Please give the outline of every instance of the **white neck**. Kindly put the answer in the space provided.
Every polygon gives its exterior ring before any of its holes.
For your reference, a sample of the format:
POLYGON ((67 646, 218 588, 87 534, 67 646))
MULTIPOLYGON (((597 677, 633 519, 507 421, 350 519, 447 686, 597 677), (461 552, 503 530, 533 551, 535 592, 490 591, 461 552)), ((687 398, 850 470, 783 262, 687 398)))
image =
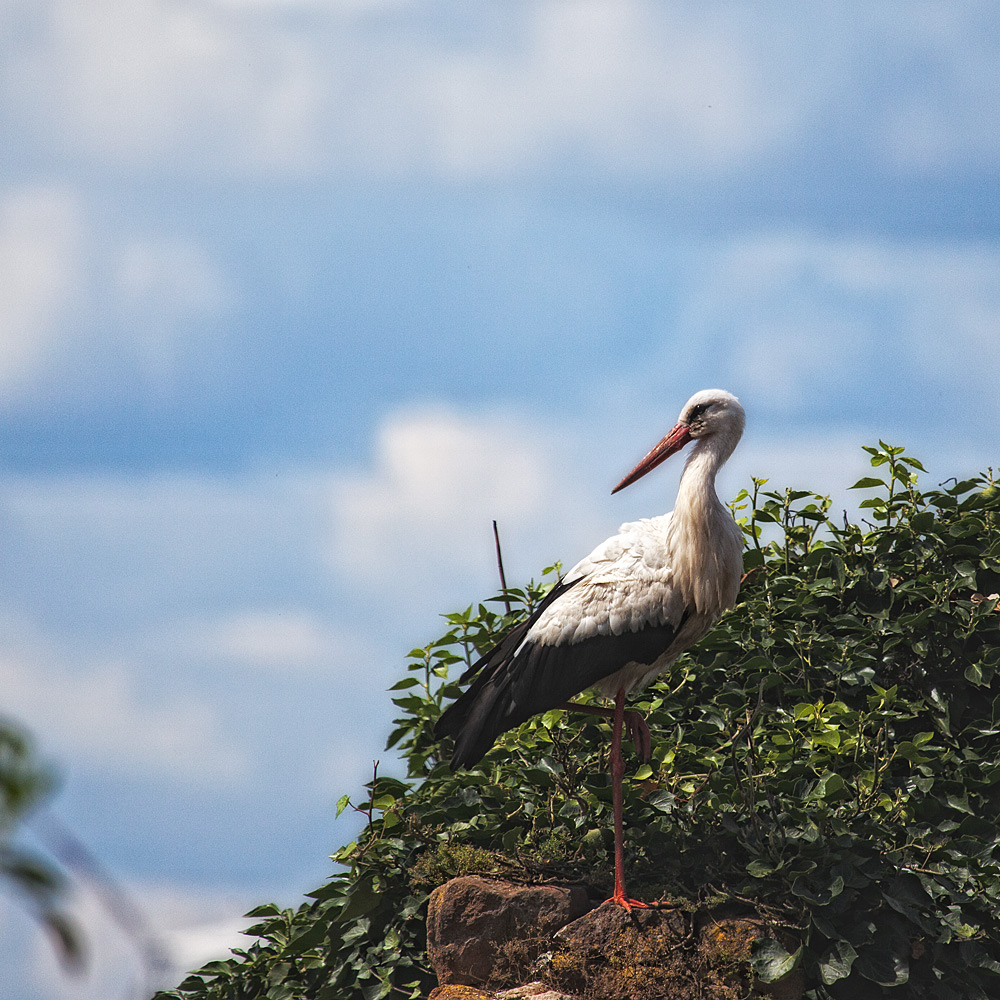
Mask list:
POLYGON ((689 605, 714 621, 724 608, 732 606, 736 599, 742 566, 742 544, 740 530, 716 494, 715 479, 718 471, 731 454, 738 440, 739 435, 722 437, 718 433, 698 439, 686 462, 679 486, 676 504, 668 526, 668 543, 672 550, 672 566, 677 584, 689 605))
POLYGON ((707 513, 708 509, 724 509, 716 493, 715 484, 716 475, 721 467, 729 458, 739 439, 717 433, 697 440, 686 461, 679 485, 674 517, 681 511, 683 516, 707 513))

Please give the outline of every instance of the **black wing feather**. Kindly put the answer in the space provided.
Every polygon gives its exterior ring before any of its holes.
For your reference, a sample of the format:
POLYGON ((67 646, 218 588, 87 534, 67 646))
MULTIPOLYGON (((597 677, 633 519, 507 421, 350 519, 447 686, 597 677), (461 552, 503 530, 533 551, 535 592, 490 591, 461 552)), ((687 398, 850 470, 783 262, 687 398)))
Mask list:
POLYGON ((532 612, 527 619, 510 630, 503 638, 462 674, 459 683, 465 683, 489 665, 490 662, 502 660, 515 651, 531 628, 550 605, 584 578, 579 577, 567 583, 562 578, 554 585, 546 596, 532 612))
POLYGON ((531 642, 524 644, 526 634, 547 606, 580 581, 558 584, 530 617, 513 629, 462 676, 462 681, 474 676, 471 686, 442 714, 435 727, 435 737, 454 736, 456 744, 450 768, 474 766, 490 748, 499 735, 539 713, 557 706, 630 663, 651 664, 669 647, 683 623, 658 625, 616 635, 596 635, 574 643, 553 645, 531 642))

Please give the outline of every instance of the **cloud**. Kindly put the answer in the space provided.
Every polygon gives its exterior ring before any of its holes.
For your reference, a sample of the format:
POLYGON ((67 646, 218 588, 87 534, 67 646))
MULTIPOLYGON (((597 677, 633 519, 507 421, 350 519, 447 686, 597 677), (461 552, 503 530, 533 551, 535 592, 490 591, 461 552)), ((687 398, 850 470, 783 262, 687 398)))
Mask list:
POLYGON ((592 515, 587 502, 578 500, 572 460, 559 452, 572 445, 559 430, 534 429, 524 421, 500 414, 481 415, 431 409, 390 414, 379 428, 370 470, 334 476, 330 489, 332 516, 331 561, 340 573, 369 588, 402 596, 412 592, 456 595, 457 583, 497 581, 491 521, 498 520, 506 557, 521 563, 525 552, 534 549, 536 559, 557 558, 564 546, 575 540, 592 515))
POLYGON ((739 171, 781 155, 796 143, 820 143, 843 118, 854 122, 872 154, 907 167, 947 164, 970 155, 992 162, 1000 150, 989 122, 996 75, 993 37, 981 29, 990 12, 979 7, 957 16, 950 6, 925 2, 901 19, 898 6, 863 17, 778 8, 754 14, 636 1, 513 4, 487 14, 440 2, 376 4, 363 0, 325 4, 303 0, 138 0, 124 5, 116 0, 35 0, 19 7, 4 73, 9 113, 31 144, 133 171, 300 177, 342 173, 384 177, 502 178, 578 170, 644 179, 698 172, 739 171))
POLYGON ((159 644, 164 642, 184 655, 243 669, 286 672, 330 672, 336 665, 371 661, 375 655, 358 636, 339 626, 320 621, 315 615, 296 607, 272 610, 234 611, 215 620, 183 626, 172 634, 158 635, 149 641, 159 644))
POLYGON ((187 696, 156 703, 143 695, 136 664, 121 662, 86 663, 87 653, 80 653, 70 664, 22 624, 6 621, 3 645, 0 649, 0 683, 4 692, 4 709, 35 731, 48 753, 57 753, 69 763, 82 762, 118 772, 147 774, 153 772, 169 779, 192 783, 227 781, 246 773, 248 762, 243 752, 221 732, 211 704, 187 696))
POLYGON ((878 97, 886 125, 878 131, 884 152, 891 162, 916 173, 937 172, 958 166, 978 169, 996 163, 1000 150, 996 98, 1000 85, 1000 67, 996 58, 998 37, 989 3, 980 2, 957 6, 945 3, 925 2, 906 6, 906 17, 895 17, 891 28, 897 47, 886 64, 887 85, 878 97), (933 81, 933 85, 914 86, 913 81, 933 81))
MULTIPOLYGON (((1000 291, 1000 250, 982 243, 909 244, 784 232, 747 237, 701 252, 701 266, 690 280, 684 308, 668 338, 686 345, 681 362, 693 377, 710 363, 716 373, 712 379, 731 386, 770 417, 809 419, 811 412, 826 418, 835 399, 842 409, 836 417, 841 426, 869 426, 878 418, 876 433, 890 433, 898 422, 896 413, 907 412, 927 419, 927 393, 950 396, 957 392, 973 400, 983 419, 1000 414, 1000 397, 992 391, 993 373, 1000 368, 1000 291)), ((674 353, 660 364, 676 371, 678 359, 674 353)))
POLYGON ((132 894, 146 915, 151 931, 162 947, 170 967, 161 977, 161 989, 176 986, 185 973, 210 961, 226 958, 233 947, 246 947, 252 940, 241 932, 255 921, 244 917, 245 912, 266 900, 252 897, 239 890, 160 883, 138 883, 130 887, 132 894))
POLYGON ((113 316, 116 335, 108 339, 106 350, 113 351, 120 363, 122 354, 131 361, 154 393, 170 386, 176 374, 204 353, 199 342, 216 337, 215 333, 206 338, 206 322, 221 316, 233 304, 233 293, 206 250, 188 239, 151 234, 142 238, 124 241, 110 254, 102 273, 95 276, 93 297, 106 300, 105 310, 113 316))
POLYGON ((680 169, 713 169, 754 155, 774 141, 787 127, 785 108, 769 102, 751 50, 715 18, 690 18, 661 6, 628 1, 609 4, 537 4, 519 9, 523 17, 511 42, 465 51, 424 51, 416 65, 417 94, 425 98, 425 107, 414 109, 427 124, 440 152, 439 170, 458 175, 506 174, 551 167, 574 158, 599 169, 643 175, 671 174, 680 169))
POLYGON ((195 162, 228 172, 241 164, 274 169, 298 168, 310 159, 310 139, 319 118, 317 84, 321 79, 322 45, 303 44, 307 36, 284 30, 266 6, 178 0, 136 0, 127 4, 106 0, 81 5, 68 0, 43 0, 21 8, 12 33, 15 46, 4 73, 16 120, 41 145, 50 139, 84 158, 125 166, 150 165, 169 153, 181 169, 195 162))
POLYGON ((204 342, 218 337, 208 321, 221 316, 232 304, 232 293, 207 251, 190 239, 151 232, 112 233, 79 192, 68 186, 21 186, 0 189, 0 304, 0 409, 51 400, 54 385, 72 386, 71 393, 86 396, 119 389, 109 383, 106 371, 133 372, 155 393, 169 388, 176 373, 204 356, 204 342))
POLYGON ((233 947, 245 947, 253 940, 240 933, 254 921, 241 915, 265 900, 238 891, 209 887, 140 882, 117 883, 127 894, 129 912, 115 913, 109 910, 105 893, 88 880, 73 876, 68 909, 84 937, 88 965, 80 976, 69 976, 58 964, 51 942, 30 917, 0 902, 0 989, 4 996, 21 997, 28 982, 39 991, 29 994, 52 1000, 105 1000, 110 997, 128 999, 151 996, 156 989, 173 989, 188 972, 212 960, 225 959, 233 947))
POLYGON ((261 601, 291 600, 286 584, 289 578, 320 565, 309 547, 323 522, 321 476, 314 480, 293 470, 283 475, 203 475, 166 472, 155 476, 135 477, 117 474, 22 476, 0 481, 0 505, 7 534, 6 556, 19 584, 43 577, 45 603, 58 602, 62 614, 97 629, 114 628, 123 618, 149 626, 204 617, 222 601, 228 612, 247 603, 247 593, 262 594, 261 601))
MULTIPOLYGON (((11 621, 0 644, 0 681, 9 694, 4 707, 38 732, 48 752, 89 769, 212 786, 222 794, 276 794, 270 787, 307 787, 311 802, 330 793, 315 775, 329 775, 325 759, 336 745, 338 784, 364 772, 389 723, 372 723, 373 708, 401 668, 401 656, 416 640, 397 628, 373 628, 354 579, 334 573, 322 554, 330 531, 328 468, 230 476, 165 474, 137 479, 113 475, 23 477, 0 483, 0 528, 8 573, 0 600, 0 616, 11 621)), ((425 621, 441 609, 420 604, 425 621)))
POLYGON ((0 391, 9 399, 24 393, 34 371, 48 362, 66 334, 65 327, 70 305, 81 290, 81 225, 79 204, 70 191, 61 188, 25 187, 7 192, 0 200, 0 308, 0 391))

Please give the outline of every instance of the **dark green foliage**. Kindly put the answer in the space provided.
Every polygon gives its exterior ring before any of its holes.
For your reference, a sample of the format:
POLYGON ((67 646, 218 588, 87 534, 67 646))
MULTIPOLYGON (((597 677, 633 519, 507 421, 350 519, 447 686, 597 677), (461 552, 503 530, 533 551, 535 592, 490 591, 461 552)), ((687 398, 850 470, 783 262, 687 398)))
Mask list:
POLYGON ((64 881, 60 873, 47 859, 17 843, 18 828, 31 813, 52 793, 53 777, 40 763, 30 738, 16 723, 0 717, 0 879, 12 888, 49 933, 61 959, 69 967, 78 967, 82 958, 82 945, 78 932, 61 908, 64 881))
MULTIPOLYGON (((774 980, 796 965, 804 969, 811 997, 898 996, 946 1000, 1000 996, 1000 857, 997 818, 1000 807, 1000 488, 991 477, 955 482, 922 494, 916 484, 917 461, 884 444, 868 449, 876 475, 856 485, 877 492, 860 505, 873 521, 835 523, 824 498, 801 492, 767 493, 761 480, 734 502, 748 540, 741 602, 714 631, 640 698, 653 734, 653 759, 627 781, 625 807, 629 890, 635 896, 671 898, 689 906, 729 900, 768 913, 802 943, 790 953, 773 941, 762 942, 754 959, 760 977, 774 980)), ((510 870, 515 877, 580 879, 605 895, 610 887, 610 790, 604 758, 608 726, 554 710, 505 735, 475 770, 453 776, 430 732, 459 670, 545 594, 545 585, 506 592, 516 610, 508 616, 483 605, 449 617, 446 636, 413 654, 407 676, 393 687, 402 715, 390 740, 408 760, 411 783, 378 777, 361 807, 371 818, 365 834, 334 857, 347 867, 296 913, 259 908, 258 941, 234 959, 203 969, 167 996, 229 999, 421 997, 434 985, 423 952, 425 903, 431 882, 469 871, 510 870)))

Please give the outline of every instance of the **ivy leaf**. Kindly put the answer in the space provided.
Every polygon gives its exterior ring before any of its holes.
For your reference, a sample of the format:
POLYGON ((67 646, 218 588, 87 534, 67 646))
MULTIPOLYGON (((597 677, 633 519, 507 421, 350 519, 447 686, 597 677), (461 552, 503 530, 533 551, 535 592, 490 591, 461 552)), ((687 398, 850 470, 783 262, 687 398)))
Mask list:
POLYGON ((339 922, 343 923, 353 920, 370 912, 375 908, 379 901, 379 895, 374 889, 371 878, 363 878, 356 883, 348 893, 345 904, 339 915, 339 922))
POLYGON ((791 954, 781 943, 771 938, 764 938, 755 942, 752 949, 751 965, 757 977, 764 983, 772 983, 783 978, 794 969, 801 955, 801 947, 791 954))
POLYGON ((858 972, 867 979, 881 986, 892 987, 906 984, 909 979, 909 959, 904 950, 884 951, 881 947, 874 945, 860 952, 855 964, 858 972))
POLYGON ((822 981, 826 986, 849 976, 853 965, 858 956, 853 946, 848 941, 840 939, 834 942, 819 961, 819 970, 822 981))

